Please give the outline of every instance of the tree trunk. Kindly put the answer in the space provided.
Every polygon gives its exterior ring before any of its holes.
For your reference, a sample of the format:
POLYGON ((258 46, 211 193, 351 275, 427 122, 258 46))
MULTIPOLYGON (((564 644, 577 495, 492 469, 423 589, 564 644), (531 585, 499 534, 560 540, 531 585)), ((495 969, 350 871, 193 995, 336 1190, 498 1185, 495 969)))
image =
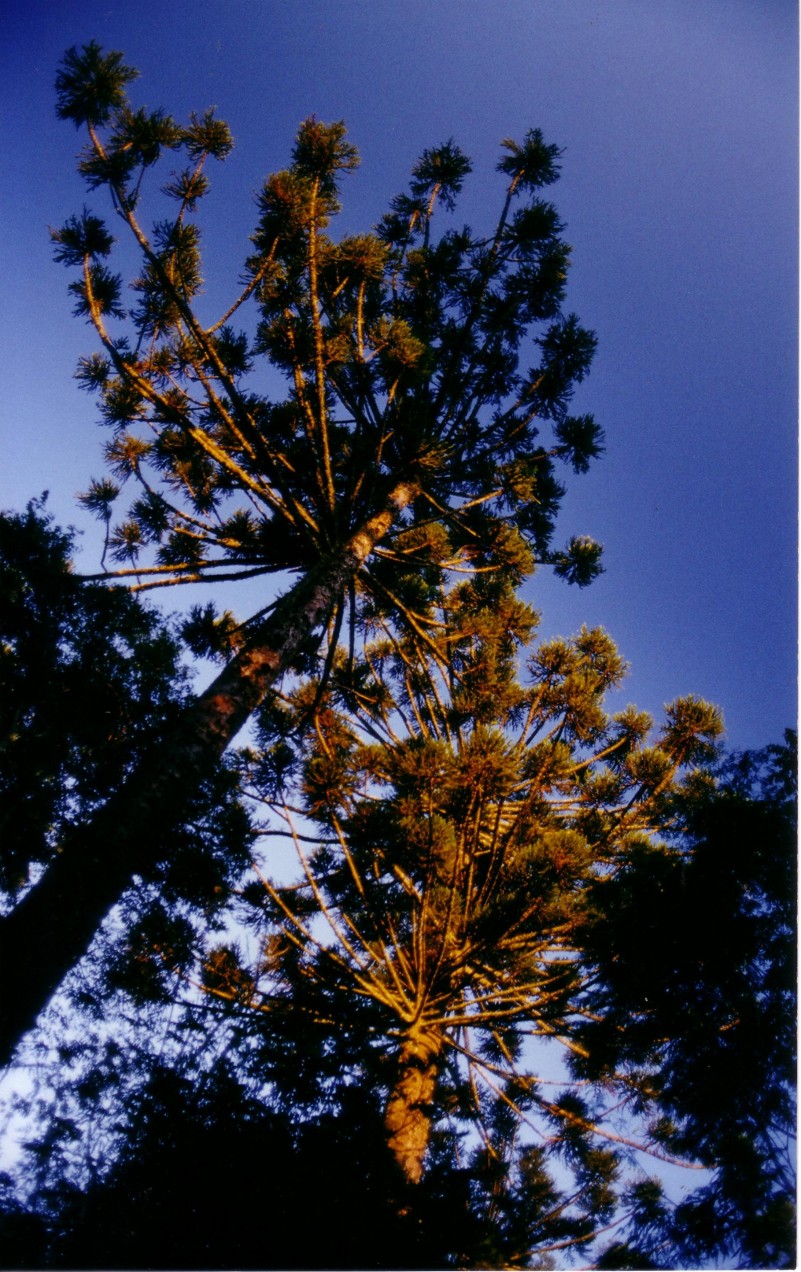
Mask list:
POLYGON ((415 1185, 421 1180, 430 1136, 431 1112, 435 1095, 441 1039, 417 1026, 404 1040, 398 1060, 398 1075, 386 1107, 384 1123, 388 1136, 388 1146, 408 1182, 415 1185))
POLYGON ((185 709, 175 727, 140 763, 125 784, 86 825, 76 826, 41 879, 0 923, 0 1066, 7 1064, 19 1039, 33 1024, 68 971, 86 951, 98 927, 136 875, 146 873, 170 854, 170 836, 190 812, 193 795, 229 744, 278 679, 312 640, 316 641, 336 599, 419 489, 413 481, 399 481, 389 495, 384 509, 369 519, 335 554, 323 560, 287 592, 252 639, 203 693, 185 709))

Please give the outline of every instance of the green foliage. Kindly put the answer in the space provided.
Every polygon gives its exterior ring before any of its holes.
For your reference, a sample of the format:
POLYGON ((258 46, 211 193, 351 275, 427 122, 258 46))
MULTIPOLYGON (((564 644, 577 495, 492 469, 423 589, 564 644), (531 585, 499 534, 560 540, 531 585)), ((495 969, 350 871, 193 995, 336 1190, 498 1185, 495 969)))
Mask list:
POLYGON ((124 107, 126 86, 138 76, 138 72, 124 64, 120 53, 103 54, 101 47, 93 40, 79 52, 75 47, 66 53, 56 80, 57 102, 57 114, 59 118, 72 120, 78 128, 85 123, 94 126, 107 123, 114 112, 124 107))
POLYGON ((102 802, 123 781, 144 744, 153 741, 186 693, 186 673, 180 669, 178 645, 156 618, 124 590, 81 585, 71 570, 69 535, 57 529, 38 504, 30 504, 25 514, 0 515, 0 648, 2 780, 0 784, 1 885, 12 893, 27 884, 31 865, 46 863, 57 849, 65 824, 102 802))
POLYGON ((58 245, 54 252, 54 260, 72 266, 81 266, 86 257, 93 261, 98 257, 107 257, 112 250, 114 239, 107 231, 102 221, 84 208, 81 217, 71 216, 60 230, 51 232, 51 238, 58 245))
POLYGON ((505 139, 502 146, 507 153, 498 163, 498 170, 507 175, 525 188, 535 189, 552 183, 558 179, 559 167, 557 161, 561 153, 556 146, 546 144, 539 129, 527 131, 522 147, 512 139, 505 139))

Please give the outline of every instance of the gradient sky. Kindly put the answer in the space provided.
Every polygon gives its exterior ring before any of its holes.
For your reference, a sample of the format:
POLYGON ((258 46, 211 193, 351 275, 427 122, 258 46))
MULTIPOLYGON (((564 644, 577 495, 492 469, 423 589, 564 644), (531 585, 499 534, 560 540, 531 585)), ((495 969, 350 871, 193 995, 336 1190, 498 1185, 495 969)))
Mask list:
POLYGON ((60 224, 88 199, 73 167, 79 135, 55 119, 53 79, 65 49, 95 39, 141 70, 133 101, 181 115, 214 104, 233 129, 238 148, 214 179, 207 218, 207 301, 215 318, 232 296, 255 220, 253 195, 267 172, 286 164, 296 126, 306 115, 346 120, 363 167, 346 182, 341 232, 361 231, 376 222, 422 149, 453 137, 475 162, 459 216, 477 228, 493 226, 503 193, 494 169, 500 139, 536 127, 564 150, 562 180, 551 191, 575 252, 566 306, 598 333, 598 359, 575 401, 576 413, 592 411, 607 431, 607 454, 586 477, 573 478, 556 539, 587 532, 605 544, 606 575, 582 592, 539 574, 526 593, 543 614, 543 632, 569 634, 584 622, 608 628, 633 668, 622 697, 655 712, 677 695, 694 692, 722 705, 733 747, 762 746, 795 722, 797 341, 797 15, 792 0, 300 0, 28 0, 6 10, 0 107, 5 141, 0 209, 4 255, 0 314, 4 351, 0 507, 19 507, 47 487, 57 518, 86 529, 84 565, 97 568, 95 525, 75 505, 75 494, 103 471, 95 405, 72 381, 77 357, 96 348, 91 332, 71 314, 66 271, 52 262, 47 226, 60 224))

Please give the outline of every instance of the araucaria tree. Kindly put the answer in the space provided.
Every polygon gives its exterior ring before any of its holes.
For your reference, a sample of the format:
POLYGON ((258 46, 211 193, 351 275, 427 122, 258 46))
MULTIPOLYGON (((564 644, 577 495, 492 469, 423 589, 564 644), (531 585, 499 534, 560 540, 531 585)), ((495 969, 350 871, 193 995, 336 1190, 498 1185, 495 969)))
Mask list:
MULTIPOLYGON (((133 108, 126 91, 137 72, 93 43, 67 53, 57 79, 58 115, 87 133, 79 167, 90 191, 106 197, 104 213, 85 208, 53 233, 57 258, 74 270, 75 313, 89 321, 101 345, 78 368, 82 384, 98 393, 103 420, 113 431, 105 449, 112 475, 93 482, 84 499, 107 526, 107 554, 120 568, 102 578, 143 588, 291 572, 297 581, 278 599, 267 589, 258 611, 236 630, 234 651, 223 671, 89 823, 71 828, 44 877, 0 923, 4 965, 23 962, 32 970, 2 993, 2 1053, 7 1057, 130 879, 148 873, 170 849, 170 836, 234 735, 283 674, 319 651, 330 663, 344 620, 361 596, 374 595, 401 607, 396 577, 432 565, 525 573, 542 561, 573 582, 586 584, 599 570, 599 547, 582 536, 557 551, 551 541, 562 489, 558 465, 584 470, 601 445, 592 417, 569 415, 570 394, 589 368, 595 337, 561 309, 569 252, 556 211, 538 193, 557 178, 559 152, 536 131, 504 144, 498 169, 505 184, 498 224, 481 235, 439 219, 453 210, 471 163, 452 142, 423 153, 409 185, 374 232, 334 239, 329 232, 341 177, 358 163, 342 124, 307 120, 298 131, 290 167, 264 182, 244 286, 213 322, 201 317, 198 303, 202 274, 198 209, 208 188, 207 168, 231 151, 231 133, 210 110, 180 125, 166 113, 133 108), (111 266, 114 231, 129 236, 141 259, 129 289, 111 266), (285 375, 288 390, 279 402, 259 391, 258 367, 263 358, 285 375), (125 483, 136 494, 118 523, 112 509, 125 483), (157 166, 166 155, 170 174, 155 191, 157 166)), ((195 639, 211 639, 220 626, 209 607, 196 615, 195 639)))
POLYGON ((596 340, 562 309, 569 252, 555 208, 540 195, 558 176, 559 151, 536 131, 501 146, 498 220, 481 234, 451 219, 471 163, 452 141, 422 154, 408 187, 370 233, 335 236, 341 179, 358 161, 341 123, 303 122, 287 169, 266 179, 241 283, 213 318, 201 296, 200 216, 212 162, 226 158, 233 139, 211 110, 184 123, 129 103, 134 70, 93 43, 67 53, 57 79, 58 114, 87 134, 78 166, 97 201, 53 231, 56 258, 75 272, 69 288, 99 347, 79 362, 78 378, 100 401, 109 471, 81 497, 106 531, 100 573, 77 579, 63 537, 34 505, 25 518, 0 517, 0 583, 12 601, 3 617, 0 818, 16 830, 0 844, 0 878, 10 898, 1 920, 0 1059, 6 1060, 111 911, 115 917, 57 1005, 80 1014, 33 1037, 61 1066, 21 1171, 27 1201, 0 1174, 0 1219, 24 1262, 29 1218, 47 1266, 120 1266, 119 1217, 135 1232, 129 1258, 143 1266, 368 1266, 549 1267, 582 1254, 599 1267, 678 1267, 735 1254, 740 1266, 793 1265, 792 1187, 785 1164, 793 1077, 793 811, 789 746, 722 763, 720 712, 693 695, 672 702, 659 725, 633 707, 609 708, 626 667, 603 629, 536 645, 537 614, 517 593, 540 564, 582 587, 600 571, 600 547, 582 535, 553 546, 564 471, 584 472, 603 444, 592 416, 569 414, 573 391, 588 371, 596 340), (206 602, 181 620, 182 647, 222 665, 210 688, 191 698, 176 623, 157 620, 138 593, 160 588, 265 580, 244 622, 206 602), (266 1143, 258 1167, 269 1213, 242 1205, 242 1154, 266 1143), (699 1186, 677 1205, 663 1187, 665 1162, 703 1170, 699 1186), (127 288, 112 266, 117 234, 139 262, 127 288), (99 1166, 79 1149, 88 1123, 108 1147, 99 1166), (216 1235, 195 1216, 207 1203, 226 1217, 216 1235), (223 755, 249 719, 248 745, 223 755), (171 1157, 162 1128, 180 1120, 171 1157))

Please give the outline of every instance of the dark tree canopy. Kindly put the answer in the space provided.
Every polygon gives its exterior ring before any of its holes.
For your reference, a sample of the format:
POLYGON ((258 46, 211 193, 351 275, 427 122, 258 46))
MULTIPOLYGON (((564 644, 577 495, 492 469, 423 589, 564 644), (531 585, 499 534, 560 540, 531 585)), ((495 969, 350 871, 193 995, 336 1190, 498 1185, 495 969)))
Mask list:
MULTIPOLYGON (((39 874, 70 848, 81 824, 115 795, 145 755, 161 744, 190 697, 190 678, 181 657, 181 641, 159 615, 126 590, 79 582, 70 561, 71 535, 58 529, 40 504, 31 504, 23 515, 0 514, 0 862, 0 875, 5 911, 13 914, 21 896, 37 892, 39 874)), ((238 796, 237 776, 229 764, 223 763, 201 783, 196 793, 191 816, 171 834, 169 855, 164 853, 145 877, 173 901, 200 902, 210 914, 249 860, 250 824, 238 796)), ((61 923, 69 926, 70 914, 61 912, 43 932, 30 933, 22 951, 9 942, 10 965, 4 989, 4 1010, 27 1002, 61 923)), ((103 858, 83 857, 79 888, 91 892, 94 874, 106 868, 103 858)), ((62 912, 70 898, 59 897, 62 912)))
POLYGON ((795 1118, 796 1044, 797 751, 795 735, 788 732, 784 744, 730 758, 721 767, 715 787, 693 784, 676 799, 677 834, 671 847, 644 843, 603 892, 603 905, 589 932, 588 953, 601 974, 593 995, 596 1012, 602 1006, 619 1025, 613 1034, 599 1019, 581 1031, 589 1055, 582 1072, 600 1076, 606 1066, 653 1067, 664 1114, 661 1135, 673 1151, 694 1156, 716 1172, 711 1184, 686 1200, 674 1216, 681 1254, 688 1264, 721 1255, 745 1267, 790 1266, 794 1255, 795 1227, 793 1148, 795 1118))
POLYGON ((0 586, 3 602, 0 612, 0 684, 0 745, 2 752, 0 795, 0 885, 11 896, 28 885, 31 866, 45 866, 58 849, 67 824, 102 803, 122 783, 146 740, 151 743, 186 693, 186 673, 181 669, 178 643, 155 616, 126 591, 80 584, 71 568, 71 537, 55 528, 43 509, 32 503, 24 515, 0 514, 0 586))

